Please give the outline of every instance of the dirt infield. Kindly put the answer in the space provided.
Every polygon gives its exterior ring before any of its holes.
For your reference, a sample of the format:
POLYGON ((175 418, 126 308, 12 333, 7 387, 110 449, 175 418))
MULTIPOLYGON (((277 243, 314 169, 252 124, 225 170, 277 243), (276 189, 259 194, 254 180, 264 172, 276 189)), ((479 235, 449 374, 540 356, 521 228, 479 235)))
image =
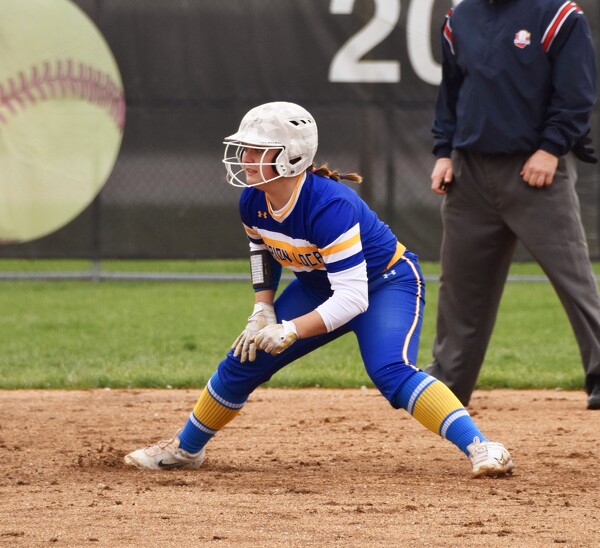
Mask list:
POLYGON ((510 391, 476 392, 470 410, 486 435, 505 443, 515 460, 515 476, 503 479, 469 479, 470 462, 455 447, 424 429, 404 411, 394 411, 375 390, 295 390, 261 389, 254 393, 241 414, 208 445, 205 467, 195 471, 148 472, 126 467, 121 460, 128 451, 169 436, 184 423, 200 391, 186 390, 0 391, 0 545, 27 546, 201 546, 582 546, 600 546, 600 412, 586 411, 584 392, 510 391))

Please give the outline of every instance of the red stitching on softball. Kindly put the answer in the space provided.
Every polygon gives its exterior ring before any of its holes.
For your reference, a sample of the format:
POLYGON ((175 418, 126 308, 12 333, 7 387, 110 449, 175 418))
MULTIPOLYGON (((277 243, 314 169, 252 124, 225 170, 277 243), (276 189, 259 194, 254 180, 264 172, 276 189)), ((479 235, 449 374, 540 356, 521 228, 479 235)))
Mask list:
POLYGON ((123 92, 108 74, 95 70, 92 66, 66 59, 55 61, 52 67, 50 61, 46 61, 41 65, 31 67, 29 75, 19 71, 18 76, 9 78, 4 85, 0 84, 0 123, 7 124, 10 119, 2 112, 2 108, 6 109, 15 116, 18 107, 22 110, 38 102, 60 97, 72 97, 79 98, 103 108, 115 122, 121 132, 123 130, 125 119, 125 102, 123 92))

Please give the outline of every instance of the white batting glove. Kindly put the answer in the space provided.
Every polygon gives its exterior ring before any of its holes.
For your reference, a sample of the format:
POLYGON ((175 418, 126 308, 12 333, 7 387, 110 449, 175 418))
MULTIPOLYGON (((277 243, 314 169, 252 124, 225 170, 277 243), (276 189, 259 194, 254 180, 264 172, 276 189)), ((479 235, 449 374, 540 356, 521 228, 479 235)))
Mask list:
POLYGON ((270 325, 262 329, 255 335, 254 340, 257 349, 262 350, 272 355, 278 355, 299 339, 295 324, 291 321, 284 321, 280 324, 270 325))
POLYGON ((262 329, 267 326, 278 323, 277 321, 273 305, 261 302, 255 304, 252 315, 248 318, 248 322, 246 327, 233 343, 231 347, 234 351, 234 357, 239 356, 242 363, 248 360, 252 362, 256 357, 256 348, 254 340, 255 335, 262 329))

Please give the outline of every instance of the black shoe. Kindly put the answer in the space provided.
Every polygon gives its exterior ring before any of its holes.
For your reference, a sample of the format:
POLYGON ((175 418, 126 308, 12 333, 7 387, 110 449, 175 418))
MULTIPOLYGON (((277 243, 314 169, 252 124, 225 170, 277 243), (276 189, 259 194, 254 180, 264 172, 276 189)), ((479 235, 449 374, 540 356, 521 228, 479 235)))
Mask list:
POLYGON ((596 377, 592 385, 588 398, 587 409, 590 410, 600 410, 600 377, 596 377))

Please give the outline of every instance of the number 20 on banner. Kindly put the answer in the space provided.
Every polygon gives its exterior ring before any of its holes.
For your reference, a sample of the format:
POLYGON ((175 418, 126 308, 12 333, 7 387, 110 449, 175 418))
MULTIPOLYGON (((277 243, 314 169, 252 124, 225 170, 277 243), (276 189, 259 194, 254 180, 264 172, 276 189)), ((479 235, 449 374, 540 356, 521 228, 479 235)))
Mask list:
MULTIPOLYGON (((398 83, 401 79, 400 61, 386 60, 361 60, 367 53, 386 39, 397 26, 401 12, 401 0, 374 0, 375 9, 372 17, 365 26, 347 40, 333 57, 329 71, 329 82, 366 83, 398 83)), ((428 84, 437 85, 441 79, 441 68, 434 58, 431 45, 431 20, 435 0, 412 0, 408 7, 406 31, 408 53, 412 68, 417 76, 428 84)), ((330 13, 337 15, 351 14, 354 8, 355 0, 330 0, 330 13)), ((453 0, 454 6, 461 0, 453 0)))

